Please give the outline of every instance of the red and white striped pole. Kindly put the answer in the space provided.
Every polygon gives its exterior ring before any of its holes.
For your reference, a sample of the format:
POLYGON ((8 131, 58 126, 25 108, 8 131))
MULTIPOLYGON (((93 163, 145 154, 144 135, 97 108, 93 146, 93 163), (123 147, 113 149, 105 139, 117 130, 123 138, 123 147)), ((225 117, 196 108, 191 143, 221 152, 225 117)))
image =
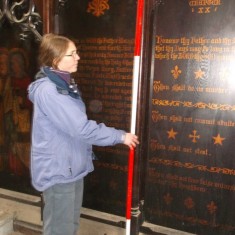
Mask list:
MULTIPOLYGON (((142 41, 142 32, 143 16, 144 4, 144 0, 138 0, 137 8, 136 25, 135 39, 134 60, 133 72, 132 99, 131 121, 131 133, 135 135, 136 124, 137 104, 138 88, 140 69, 140 57, 142 41)), ((134 157, 134 149, 130 149, 129 151, 128 168, 128 175, 127 190, 126 211, 126 235, 130 235, 131 229, 131 217, 132 195, 132 187, 133 179, 134 157)))

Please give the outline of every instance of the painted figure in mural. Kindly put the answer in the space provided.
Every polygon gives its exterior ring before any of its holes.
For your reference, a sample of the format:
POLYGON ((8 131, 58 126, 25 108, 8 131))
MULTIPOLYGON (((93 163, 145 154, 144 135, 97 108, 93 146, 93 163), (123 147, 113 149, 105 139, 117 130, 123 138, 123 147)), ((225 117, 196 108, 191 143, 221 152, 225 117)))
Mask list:
POLYGON ((9 157, 9 165, 10 171, 16 174, 20 175, 24 175, 26 173, 24 171, 29 167, 30 145, 30 138, 31 108, 31 104, 27 98, 27 88, 31 81, 30 77, 27 75, 28 67, 28 59, 25 53, 25 51, 19 48, 12 48, 9 53, 9 62, 11 85, 11 98, 10 105, 12 113, 11 120, 12 124, 8 124, 13 126, 10 136, 11 149, 9 157))
POLYGON ((8 50, 5 48, 0 48, 0 170, 2 170, 6 167, 7 163, 6 143, 6 141, 5 136, 6 138, 5 131, 5 124, 4 115, 6 112, 6 105, 4 101, 6 96, 7 95, 5 90, 6 84, 8 77, 8 50))
POLYGON ((31 156, 31 173, 33 186, 39 191, 43 192, 44 203, 43 218, 43 225, 44 235, 76 235, 79 225, 80 209, 82 204, 83 192, 83 180, 86 175, 94 169, 92 159, 92 145, 104 146, 120 144, 124 144, 133 149, 139 143, 137 136, 124 131, 109 127, 102 123, 98 124, 94 121, 87 118, 85 105, 80 95, 78 88, 71 77, 71 73, 76 72, 78 63, 80 59, 75 44, 68 38, 52 34, 44 35, 40 46, 39 57, 39 62, 41 69, 36 76, 36 80, 28 87, 29 98, 34 104, 32 131, 31 156))
POLYGON ((30 124, 31 120, 30 116, 31 110, 31 105, 27 98, 27 87, 31 81, 27 75, 27 57, 22 49, 19 48, 15 48, 10 50, 4 49, 0 49, 0 119, 2 124, 0 127, 0 153, 2 159, 1 164, 1 170, 19 175, 27 175, 27 168, 29 168, 30 133, 30 124))

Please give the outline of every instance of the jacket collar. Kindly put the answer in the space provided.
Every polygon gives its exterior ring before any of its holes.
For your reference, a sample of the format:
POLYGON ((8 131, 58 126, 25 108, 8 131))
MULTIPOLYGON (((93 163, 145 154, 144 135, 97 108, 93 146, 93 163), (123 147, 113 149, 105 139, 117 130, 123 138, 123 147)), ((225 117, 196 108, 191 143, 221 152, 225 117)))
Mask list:
POLYGON ((73 78, 71 78, 70 73, 65 72, 61 71, 55 70, 49 67, 42 67, 40 71, 36 76, 36 79, 47 76, 53 83, 55 83, 57 90, 60 94, 69 95, 74 98, 77 99, 81 98, 81 96, 76 84, 75 83, 73 78))

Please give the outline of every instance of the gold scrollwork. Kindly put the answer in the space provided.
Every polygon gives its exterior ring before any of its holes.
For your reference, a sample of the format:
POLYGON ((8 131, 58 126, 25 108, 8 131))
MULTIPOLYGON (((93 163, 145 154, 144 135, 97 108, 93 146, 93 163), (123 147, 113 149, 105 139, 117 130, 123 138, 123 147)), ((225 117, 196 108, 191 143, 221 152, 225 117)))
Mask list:
POLYGON ((166 106, 175 107, 179 107, 181 106, 190 108, 209 109, 213 110, 230 111, 235 111, 235 105, 223 104, 209 103, 205 103, 201 102, 193 103, 189 101, 172 101, 166 100, 152 99, 152 104, 158 106, 166 106))
POLYGON ((216 167, 212 167, 214 166, 209 167, 205 165, 197 165, 193 163, 188 163, 190 162, 183 163, 179 161, 175 161, 167 159, 162 159, 155 157, 151 159, 150 160, 149 162, 153 164, 171 166, 181 168, 194 169, 200 171, 213 173, 227 175, 231 175, 235 176, 235 169, 224 168, 216 167))
POLYGON ((181 102, 182 103, 184 102, 176 101, 162 100, 156 99, 152 99, 152 103, 153 105, 162 106, 174 106, 172 107, 176 106, 179 107, 181 102))

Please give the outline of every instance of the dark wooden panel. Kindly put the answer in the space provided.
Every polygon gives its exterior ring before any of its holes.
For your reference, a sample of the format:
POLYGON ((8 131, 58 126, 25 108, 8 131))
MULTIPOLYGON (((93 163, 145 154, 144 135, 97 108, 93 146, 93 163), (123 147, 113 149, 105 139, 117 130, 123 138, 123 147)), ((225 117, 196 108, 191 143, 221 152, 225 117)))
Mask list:
POLYGON ((149 222, 198 234, 233 234, 235 230, 234 186, 235 180, 233 143, 235 134, 234 77, 235 54, 234 49, 234 29, 235 19, 233 11, 235 5, 234 1, 202 1, 164 0, 160 5, 156 4, 154 12, 152 58, 149 107, 148 162, 145 203, 145 218, 149 222))
MULTIPOLYGON (((134 51, 135 18, 136 12, 136 1, 131 0, 127 1, 119 1, 115 0, 107 1, 89 1, 68 1, 63 11, 63 23, 59 28, 61 33, 73 38, 77 45, 81 57, 78 68, 78 72, 74 75, 82 92, 82 96, 87 106, 88 117, 99 122, 104 122, 106 125, 129 131, 130 127, 131 98, 132 86, 132 78, 134 51)), ((126 189, 127 173, 128 147, 121 145, 113 147, 93 147, 98 160, 94 161, 95 167, 95 171, 86 178, 84 202, 84 206, 94 209, 120 215, 125 216, 126 189)))

